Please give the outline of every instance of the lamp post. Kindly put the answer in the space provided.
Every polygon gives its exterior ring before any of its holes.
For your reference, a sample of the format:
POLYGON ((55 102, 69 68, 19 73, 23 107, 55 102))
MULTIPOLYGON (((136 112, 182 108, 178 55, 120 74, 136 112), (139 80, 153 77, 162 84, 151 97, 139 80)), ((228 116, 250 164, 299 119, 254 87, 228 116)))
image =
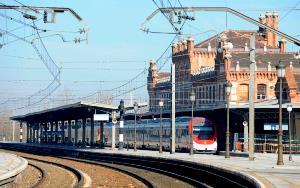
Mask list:
POLYGON ((135 117, 134 132, 134 151, 137 151, 136 144, 136 116, 138 109, 138 103, 136 102, 135 101, 133 106, 134 106, 135 117))
POLYGON ((194 113, 193 115, 193 110, 195 99, 195 93, 193 89, 192 90, 190 94, 190 100, 192 104, 191 108, 192 112, 191 124, 190 137, 190 155, 193 155, 194 154, 193 147, 193 136, 192 138, 193 134, 193 119, 194 113))
POLYGON ((228 81, 225 85, 226 92, 227 108, 227 123, 226 138, 226 147, 225 158, 230 158, 229 147, 229 138, 230 134, 229 129, 229 97, 231 92, 232 84, 229 82, 228 81))
POLYGON ((159 153, 162 153, 162 112, 164 104, 163 100, 162 99, 159 101, 160 111, 160 128, 159 132, 160 138, 160 142, 159 153))
POLYGON ((279 61, 279 63, 276 67, 277 73, 277 77, 278 77, 280 82, 279 87, 279 122, 278 139, 278 152, 277 165, 284 165, 283 160, 283 152, 282 137, 283 133, 282 126, 282 80, 285 76, 285 66, 283 62, 284 61, 279 61))
POLYGON ((290 116, 292 109, 292 104, 288 104, 290 105, 287 105, 287 110, 289 114, 289 128, 288 126, 289 132, 289 161, 292 161, 291 146, 291 138, 292 140, 291 133, 291 116, 290 116))

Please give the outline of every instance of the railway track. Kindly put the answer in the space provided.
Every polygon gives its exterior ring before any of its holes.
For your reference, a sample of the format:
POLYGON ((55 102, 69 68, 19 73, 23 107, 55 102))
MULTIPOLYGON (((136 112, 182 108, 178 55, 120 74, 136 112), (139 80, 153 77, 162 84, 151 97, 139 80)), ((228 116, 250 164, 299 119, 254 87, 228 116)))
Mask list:
MULTIPOLYGON (((180 181, 177 179, 169 177, 165 175, 149 171, 144 169, 128 166, 125 165, 127 164, 122 164, 108 163, 100 162, 87 159, 82 159, 67 157, 55 157, 41 156, 27 157, 25 156, 30 155, 32 154, 16 152, 15 154, 16 154, 23 157, 28 160, 31 160, 36 158, 37 157, 42 158, 46 157, 47 158, 47 162, 55 160, 63 162, 70 161, 82 163, 87 164, 95 165, 111 169, 128 175, 134 178, 143 183, 144 187, 153 188, 166 187, 187 188, 191 188, 195 186, 192 186, 187 183, 180 181)), ((40 159, 37 160, 40 161, 40 159)), ((142 186, 137 186, 140 187, 142 186)))
POLYGON ((159 182, 164 182, 167 178, 171 178, 171 181, 185 182, 185 186, 182 187, 236 187, 261 187, 257 182, 250 178, 237 173, 230 171, 214 167, 191 162, 151 157, 135 156, 130 156, 119 154, 113 154, 97 153, 89 151, 80 151, 58 148, 44 148, 40 147, 34 148, 24 146, 12 146, 6 149, 10 149, 34 153, 38 152, 42 155, 60 154, 55 156, 63 159, 76 160, 74 161, 84 162, 88 164, 100 165, 115 169, 124 173, 125 171, 138 175, 134 177, 140 180, 148 187, 181 187, 182 186, 167 185, 159 182), (150 183, 145 183, 142 179, 146 179, 150 183), (162 176, 161 181, 156 181, 160 176, 162 176), (153 173, 153 175, 149 177, 148 173, 153 173))
POLYGON ((32 163, 32 161, 33 161, 46 164, 51 166, 58 167, 66 171, 69 171, 73 176, 71 177, 75 177, 75 183, 71 187, 75 188, 84 186, 84 176, 85 176, 82 172, 77 169, 63 164, 45 160, 38 159, 30 157, 22 156, 24 158, 30 161, 30 165, 33 166, 38 169, 41 173, 41 178, 31 187, 43 187, 44 184, 47 184, 47 169, 39 167, 38 165, 32 163))
POLYGON ((32 188, 38 187, 38 186, 42 185, 45 179, 46 174, 46 170, 36 165, 31 162, 27 163, 30 164, 28 165, 34 168, 39 172, 39 176, 37 177, 37 181, 32 183, 30 186, 32 188))

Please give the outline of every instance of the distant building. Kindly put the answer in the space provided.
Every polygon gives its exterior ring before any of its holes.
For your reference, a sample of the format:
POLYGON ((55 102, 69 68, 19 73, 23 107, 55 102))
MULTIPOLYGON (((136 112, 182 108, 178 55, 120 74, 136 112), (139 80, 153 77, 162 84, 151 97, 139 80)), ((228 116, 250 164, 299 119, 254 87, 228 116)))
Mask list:
MULTIPOLYGON (((283 82, 283 101, 300 105, 300 67, 299 60, 295 59, 295 53, 287 52, 286 42, 283 38, 278 41, 278 37, 269 31, 259 27, 258 31, 252 30, 227 30, 195 45, 193 38, 186 39, 173 44, 172 49, 172 63, 175 64, 176 74, 176 111, 183 111, 191 108, 190 93, 193 88, 196 94, 195 110, 201 110, 221 108, 225 108, 225 93, 224 85, 228 80, 233 85, 230 97, 230 104, 234 107, 240 107, 248 104, 249 94, 249 64, 250 66, 249 54, 250 34, 255 32, 256 36, 255 46, 256 50, 255 96, 256 106, 278 104, 277 95, 277 78, 275 66, 279 63, 279 60, 283 60, 286 65, 286 78, 283 82)), ((151 60, 148 75, 148 83, 149 103, 150 111, 154 113, 159 112, 159 108, 158 103, 160 99, 164 100, 164 110, 168 112, 171 108, 171 92, 170 73, 158 72, 157 67, 155 62, 151 60)), ((259 18, 260 22, 278 30, 278 14, 274 12, 269 12, 259 18)))

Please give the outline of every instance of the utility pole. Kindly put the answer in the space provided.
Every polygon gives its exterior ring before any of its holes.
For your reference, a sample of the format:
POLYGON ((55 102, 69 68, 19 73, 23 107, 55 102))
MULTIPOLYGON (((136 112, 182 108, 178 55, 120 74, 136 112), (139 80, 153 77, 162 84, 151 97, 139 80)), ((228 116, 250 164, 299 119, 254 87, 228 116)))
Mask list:
POLYGON ((176 106, 175 98, 176 94, 175 81, 175 64, 172 63, 172 107, 171 124, 171 143, 170 143, 171 145, 170 150, 171 148, 170 152, 171 154, 175 153, 175 129, 176 131, 175 126, 175 115, 176 109, 175 104, 176 106))
POLYGON ((115 148, 115 129, 117 121, 116 115, 116 111, 112 111, 112 146, 111 147, 113 151, 115 148))
POLYGON ((254 103, 255 95, 254 97, 255 89, 255 68, 256 64, 255 59, 255 35, 253 32, 250 37, 250 72, 249 91, 249 160, 253 161, 254 159, 254 118, 255 114, 254 107, 254 103))

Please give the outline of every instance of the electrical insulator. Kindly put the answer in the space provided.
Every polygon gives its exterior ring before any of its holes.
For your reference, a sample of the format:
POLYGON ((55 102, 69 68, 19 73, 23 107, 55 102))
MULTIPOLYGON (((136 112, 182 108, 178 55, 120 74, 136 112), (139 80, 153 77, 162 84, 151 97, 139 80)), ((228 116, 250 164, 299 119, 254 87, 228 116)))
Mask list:
POLYGON ((75 38, 74 41, 76 43, 80 43, 81 41, 81 39, 79 38, 75 38))
POLYGON ((86 32, 87 31, 83 28, 82 30, 80 27, 79 32, 81 34, 86 32))
POLYGON ((44 11, 44 15, 43 19, 44 23, 47 23, 49 21, 47 20, 48 14, 46 10, 44 11))

